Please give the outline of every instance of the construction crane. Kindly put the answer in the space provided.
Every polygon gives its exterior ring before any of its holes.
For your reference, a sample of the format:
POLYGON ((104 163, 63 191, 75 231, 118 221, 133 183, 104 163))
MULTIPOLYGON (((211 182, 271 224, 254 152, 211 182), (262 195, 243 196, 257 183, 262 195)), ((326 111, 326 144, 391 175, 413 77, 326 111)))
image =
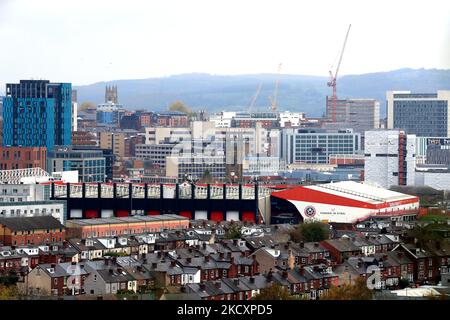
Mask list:
POLYGON ((262 87, 262 83, 260 83, 257 88, 255 95, 253 96, 248 108, 248 112, 251 112, 254 105, 255 104, 258 97, 260 93, 262 87))
POLYGON ((279 84, 279 80, 281 69, 282 64, 280 63, 278 66, 277 74, 277 78, 275 84, 275 88, 273 97, 269 95, 269 99, 271 103, 271 109, 273 112, 277 111, 277 100, 279 84))
POLYGON ((347 31, 343 46, 341 52, 339 61, 335 71, 334 76, 331 70, 329 71, 330 79, 327 84, 328 86, 333 88, 333 95, 332 100, 333 98, 332 113, 332 122, 335 123, 336 121, 336 109, 337 99, 336 86, 336 82, 343 55, 347 41, 349 33, 351 26, 351 24, 350 24, 347 31))

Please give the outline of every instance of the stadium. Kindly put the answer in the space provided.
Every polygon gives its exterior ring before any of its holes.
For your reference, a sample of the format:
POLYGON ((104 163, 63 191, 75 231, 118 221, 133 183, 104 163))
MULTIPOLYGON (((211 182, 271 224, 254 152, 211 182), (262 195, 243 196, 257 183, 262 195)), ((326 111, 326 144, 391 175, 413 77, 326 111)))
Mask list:
POLYGON ((376 187, 361 183, 350 181, 343 181, 334 183, 306 186, 301 186, 280 191, 276 191, 271 194, 271 219, 272 223, 281 223, 285 222, 296 223, 300 223, 307 220, 317 220, 332 223, 352 224, 373 217, 393 217, 396 219, 409 219, 407 217, 415 216, 419 210, 419 200, 417 197, 376 187))

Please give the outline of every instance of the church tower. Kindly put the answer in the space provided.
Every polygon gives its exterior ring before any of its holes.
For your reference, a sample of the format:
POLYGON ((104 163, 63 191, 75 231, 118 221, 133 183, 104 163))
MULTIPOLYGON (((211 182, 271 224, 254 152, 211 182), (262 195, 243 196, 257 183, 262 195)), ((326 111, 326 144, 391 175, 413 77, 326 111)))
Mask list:
POLYGON ((105 93, 105 103, 111 102, 115 104, 118 104, 118 98, 117 89, 117 85, 114 85, 110 86, 106 86, 105 93))

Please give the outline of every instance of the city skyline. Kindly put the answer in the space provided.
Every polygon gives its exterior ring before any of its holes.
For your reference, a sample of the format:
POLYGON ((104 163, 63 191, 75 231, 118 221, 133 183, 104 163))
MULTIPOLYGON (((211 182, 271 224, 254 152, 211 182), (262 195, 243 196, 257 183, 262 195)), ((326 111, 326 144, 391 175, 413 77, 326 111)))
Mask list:
POLYGON ((405 5, 400 1, 384 6, 380 4, 350 2, 335 4, 328 1, 320 1, 313 4, 299 4, 288 1, 254 1, 223 3, 166 1, 158 4, 132 0, 127 7, 120 2, 78 1, 70 6, 50 0, 35 2, 23 0, 15 1, 0 1, 0 35, 8 45, 0 54, 3 65, 0 86, 21 79, 44 78, 81 85, 102 81, 156 77, 195 72, 230 75, 235 74, 276 73, 278 64, 283 63, 281 73, 327 76, 331 66, 335 65, 348 25, 353 24, 339 75, 357 74, 386 71, 402 68, 450 68, 450 18, 450 4, 437 0, 424 7, 416 3, 405 5))

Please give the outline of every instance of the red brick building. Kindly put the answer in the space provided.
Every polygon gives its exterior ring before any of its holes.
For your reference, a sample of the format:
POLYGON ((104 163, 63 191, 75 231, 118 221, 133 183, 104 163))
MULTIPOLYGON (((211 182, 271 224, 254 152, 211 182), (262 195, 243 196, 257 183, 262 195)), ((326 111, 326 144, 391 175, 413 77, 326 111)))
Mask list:
POLYGON ((93 146, 97 145, 97 139, 94 133, 87 131, 75 131, 73 132, 72 133, 72 145, 75 146, 93 146))
POLYGON ((45 170, 46 168, 46 147, 22 147, 0 146, 0 170, 24 169, 31 168, 39 167, 45 170))
POLYGON ((7 246, 16 246, 32 244, 35 245, 45 244, 57 242, 61 242, 65 240, 65 228, 58 220, 51 216, 37 216, 35 217, 16 217, 0 218, 0 243, 7 246))

